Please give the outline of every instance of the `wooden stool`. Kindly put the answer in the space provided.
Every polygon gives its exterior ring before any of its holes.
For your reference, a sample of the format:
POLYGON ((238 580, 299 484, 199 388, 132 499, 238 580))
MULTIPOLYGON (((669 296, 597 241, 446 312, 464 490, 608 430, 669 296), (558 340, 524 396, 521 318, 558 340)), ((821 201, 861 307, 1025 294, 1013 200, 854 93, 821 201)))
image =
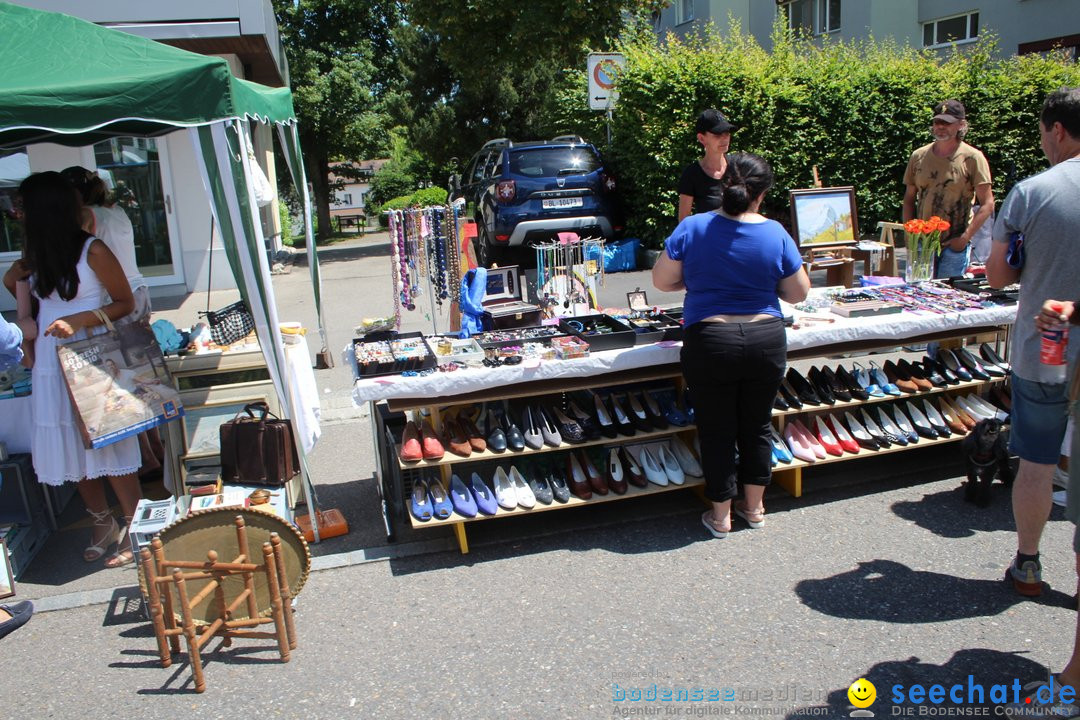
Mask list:
MULTIPOLYGON (((882 221, 877 224, 880 234, 878 242, 882 245, 878 274, 885 276, 898 276, 898 269, 894 231, 903 231, 903 224, 882 221)), ((863 261, 863 276, 874 274, 871 267, 873 255, 872 251, 852 248, 852 257, 857 261, 863 261)))
POLYGON ((275 532, 262 545, 263 563, 255 564, 246 556, 247 534, 243 517, 237 515, 235 523, 238 552, 232 562, 220 562, 216 551, 208 550, 206 562, 166 559, 163 543, 159 537, 152 539, 150 548, 141 549, 141 562, 147 586, 150 613, 162 667, 170 667, 172 660, 171 654, 180 652, 179 636, 185 636, 196 691, 201 693, 206 689, 200 650, 211 637, 223 637, 225 647, 231 646, 233 637, 276 639, 282 662, 288 662, 291 649, 296 649, 296 632, 280 537, 275 532), (217 617, 208 625, 196 627, 193 610, 212 595, 217 617), (256 576, 264 576, 270 599, 269 617, 264 618, 256 600, 256 576), (242 581, 243 589, 233 597, 228 597, 223 581, 237 575, 242 581), (208 580, 197 594, 189 597, 187 581, 208 580), (274 632, 252 630, 258 625, 274 624, 274 632), (181 616, 181 626, 177 626, 176 610, 181 616))
POLYGON ((854 261, 851 256, 851 248, 841 247, 823 251, 830 253, 825 256, 818 255, 818 251, 811 250, 809 258, 805 263, 807 273, 817 270, 826 269, 826 285, 831 286, 840 286, 852 288, 854 280, 854 261))

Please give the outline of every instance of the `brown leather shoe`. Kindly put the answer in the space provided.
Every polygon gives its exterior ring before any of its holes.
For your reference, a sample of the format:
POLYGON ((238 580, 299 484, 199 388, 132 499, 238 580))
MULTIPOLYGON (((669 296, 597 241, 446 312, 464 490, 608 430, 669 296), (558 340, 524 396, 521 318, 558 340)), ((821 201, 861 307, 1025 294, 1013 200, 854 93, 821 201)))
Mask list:
POLYGON ((902 391, 909 393, 917 393, 920 389, 918 384, 914 382, 910 374, 900 368, 890 360, 885 362, 882 367, 888 379, 902 391))
POLYGON ((913 364, 904 359, 897 360, 897 368, 901 371, 907 373, 912 381, 917 385, 920 390, 925 391, 931 390, 934 386, 929 378, 918 365, 913 364))
POLYGON ((968 430, 967 426, 959 419, 956 409, 949 405, 945 398, 941 398, 939 405, 939 410, 948 428, 953 432, 962 435, 966 434, 968 430))
POLYGON ((629 483, 635 486, 643 488, 648 486, 648 481, 637 461, 624 445, 618 449, 621 458, 624 474, 629 483))
POLYGON ((582 451, 580 461, 586 475, 591 488, 596 494, 605 495, 608 493, 609 489, 604 477, 592 462, 588 454, 582 451))
POLYGON ((566 478, 567 484, 571 492, 577 497, 583 500, 587 500, 592 497, 592 493, 589 481, 579 461, 574 453, 567 453, 567 467, 566 478))
POLYGON ((472 452, 472 446, 468 438, 457 421, 453 420, 445 420, 444 425, 443 444, 453 454, 463 457, 469 457, 472 452))
POLYGON ((626 479, 626 474, 621 461, 618 448, 611 448, 607 455, 607 462, 605 465, 605 479, 609 488, 615 493, 621 495, 626 493, 628 489, 628 483, 626 479))
POLYGON ((950 401, 944 396, 941 397, 941 403, 943 407, 947 407, 954 417, 962 423, 965 427, 964 434, 974 428, 977 423, 975 419, 956 404, 950 401))

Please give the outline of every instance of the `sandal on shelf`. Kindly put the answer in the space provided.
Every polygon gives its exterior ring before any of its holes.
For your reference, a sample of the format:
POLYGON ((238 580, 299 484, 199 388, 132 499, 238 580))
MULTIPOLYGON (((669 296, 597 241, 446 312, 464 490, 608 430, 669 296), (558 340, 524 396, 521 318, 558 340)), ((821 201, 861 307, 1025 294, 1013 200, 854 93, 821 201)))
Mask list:
POLYGON ((763 508, 758 510, 753 511, 742 508, 735 502, 733 509, 734 514, 743 519, 751 529, 759 529, 765 526, 765 514, 763 508))
POLYGON ((131 543, 130 535, 128 531, 132 518, 125 516, 125 522, 123 527, 119 529, 120 535, 116 552, 107 559, 104 564, 106 568, 118 568, 132 563, 135 559, 131 543))
POLYGON ((729 531, 719 530, 717 527, 713 518, 713 510, 707 510, 701 515, 702 523, 713 537, 719 539, 723 539, 727 537, 729 531))
POLYGON ((92 525, 94 529, 91 539, 91 544, 83 552, 84 561, 90 563, 96 561, 105 555, 108 549, 115 541, 119 528, 115 518, 108 509, 99 513, 88 509, 87 512, 95 519, 92 525), (108 528, 103 536, 98 532, 97 528, 108 528))

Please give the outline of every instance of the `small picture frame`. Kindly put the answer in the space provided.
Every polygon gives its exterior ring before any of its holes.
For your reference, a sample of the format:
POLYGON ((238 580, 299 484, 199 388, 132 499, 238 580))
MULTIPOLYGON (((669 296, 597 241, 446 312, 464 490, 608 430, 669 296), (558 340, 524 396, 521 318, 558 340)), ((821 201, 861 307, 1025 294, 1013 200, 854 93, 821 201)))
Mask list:
POLYGON ((857 242, 859 238, 856 203, 854 187, 841 187, 790 190, 792 221, 792 234, 800 249, 849 245, 857 242))
POLYGON ((0 600, 15 595, 15 584, 11 565, 6 545, 6 540, 0 540, 0 567, 0 600))

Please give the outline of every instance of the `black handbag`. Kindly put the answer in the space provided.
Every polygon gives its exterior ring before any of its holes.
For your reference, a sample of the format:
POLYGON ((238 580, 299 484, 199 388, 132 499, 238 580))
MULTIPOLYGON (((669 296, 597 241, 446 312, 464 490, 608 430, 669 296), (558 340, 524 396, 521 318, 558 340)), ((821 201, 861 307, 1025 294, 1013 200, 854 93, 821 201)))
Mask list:
POLYGON ((205 316, 209 326, 212 339, 217 345, 227 345, 238 342, 247 336, 255 327, 254 318, 243 301, 238 301, 218 311, 208 311, 200 314, 205 316))

